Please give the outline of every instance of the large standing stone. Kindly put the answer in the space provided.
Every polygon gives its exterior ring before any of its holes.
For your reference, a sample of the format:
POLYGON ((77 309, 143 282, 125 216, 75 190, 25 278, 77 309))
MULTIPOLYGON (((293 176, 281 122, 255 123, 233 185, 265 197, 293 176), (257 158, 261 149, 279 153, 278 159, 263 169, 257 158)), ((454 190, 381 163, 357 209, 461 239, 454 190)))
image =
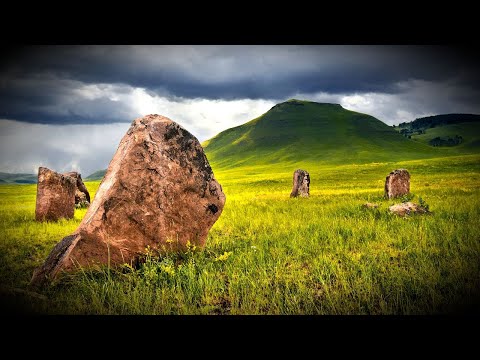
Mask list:
POLYGON ((385 198, 391 199, 394 198, 409 194, 410 190, 410 175, 408 171, 404 169, 398 169, 393 171, 386 177, 385 188, 385 198))
POLYGON ((309 191, 310 177, 308 172, 304 170, 299 169, 294 172, 293 177, 293 186, 292 191, 290 195, 290 197, 299 197, 297 196, 305 197, 309 197, 309 191))
POLYGON ((163 252, 187 250, 189 244, 203 247, 210 229, 221 214, 226 199, 221 186, 216 180, 202 147, 196 138, 186 130, 168 118, 158 115, 150 115, 134 120, 128 131, 123 137, 92 202, 77 230, 57 244, 43 265, 35 270, 31 282, 31 286, 38 286, 44 283, 46 279, 53 279, 61 271, 72 271, 77 265, 88 267, 96 264, 103 265, 114 265, 134 262, 144 253, 147 247, 163 252))
POLYGON ((75 196, 76 181, 70 177, 60 174, 45 167, 39 167, 38 174, 36 205, 35 216, 37 221, 56 221, 63 217, 69 219, 74 217, 75 196))
POLYGON ((75 202, 75 204, 86 205, 90 204, 90 195, 81 177, 81 174, 73 171, 71 172, 64 173, 64 175, 69 176, 75 179, 76 183, 75 202))

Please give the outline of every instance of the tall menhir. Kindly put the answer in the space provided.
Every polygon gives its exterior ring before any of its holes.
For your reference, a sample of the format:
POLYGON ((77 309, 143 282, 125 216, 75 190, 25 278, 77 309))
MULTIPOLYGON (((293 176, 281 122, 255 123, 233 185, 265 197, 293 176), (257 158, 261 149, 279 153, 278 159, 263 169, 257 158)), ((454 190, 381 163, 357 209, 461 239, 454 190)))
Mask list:
POLYGON ((410 176, 409 172, 405 169, 398 169, 393 171, 386 177, 385 185, 385 189, 384 198, 390 199, 399 197, 410 194, 410 176))
MULTIPOLYGON (((43 265, 36 269, 31 281, 31 286, 37 287, 54 278, 63 271, 72 271, 79 267, 104 266, 114 266, 135 263, 145 252, 146 247, 160 252, 183 251, 194 245, 200 248, 204 246, 210 229, 222 213, 226 197, 221 186, 216 180, 202 147, 197 139, 183 127, 168 118, 158 115, 148 115, 134 121, 122 139, 92 202, 78 227, 73 234, 66 237, 56 245, 43 265)), ((68 176, 72 183, 71 209, 73 205, 76 181, 68 176)))
POLYGON ((292 191, 290 195, 290 197, 299 197, 297 196, 305 197, 309 197, 309 192, 310 176, 308 172, 304 170, 299 169, 294 172, 293 177, 293 186, 292 191))

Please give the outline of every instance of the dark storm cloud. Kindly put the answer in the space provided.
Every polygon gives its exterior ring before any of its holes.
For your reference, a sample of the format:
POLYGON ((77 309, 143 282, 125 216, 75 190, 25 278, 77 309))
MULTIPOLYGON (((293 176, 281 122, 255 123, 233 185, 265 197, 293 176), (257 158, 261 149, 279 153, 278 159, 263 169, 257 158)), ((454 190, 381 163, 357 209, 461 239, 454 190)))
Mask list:
POLYGON ((230 96, 244 98, 242 84, 253 84, 257 81, 277 81, 286 85, 297 82, 302 85, 310 74, 306 86, 315 86, 322 91, 367 89, 371 86, 380 86, 411 77, 419 77, 425 80, 434 80, 458 72, 458 66, 465 66, 469 60, 463 49, 442 47, 370 46, 256 46, 73 46, 54 46, 25 48, 9 61, 8 69, 33 73, 47 71, 89 83, 122 83, 150 88, 166 88, 180 97, 193 91, 188 86, 203 86, 204 91, 196 95, 221 97, 226 88, 215 90, 217 85, 241 85, 239 91, 230 90, 230 96), (336 79, 325 86, 318 81, 336 79), (339 88, 335 87, 337 82, 343 85, 339 88))
POLYGON ((80 81, 62 78, 50 73, 26 75, 15 77, 3 77, 0 89, 0 117, 28 122, 41 123, 62 124, 69 123, 76 124, 105 123, 131 121, 132 111, 127 104, 113 100, 108 97, 109 93, 121 94, 127 91, 132 91, 124 86, 93 85, 89 87, 80 81))
POLYGON ((129 105, 121 103, 101 94, 102 88, 89 90, 87 86, 112 84, 116 87, 110 91, 118 94, 130 92, 137 87, 145 88, 147 92, 173 98, 234 99, 282 99, 297 93, 343 93, 368 92, 395 93, 399 91, 397 82, 415 79, 435 82, 451 79, 463 87, 478 89, 480 83, 477 68, 477 60, 468 49, 436 46, 266 46, 36 46, 12 49, 0 64, 0 117, 32 122, 59 123, 96 123, 122 121, 130 121, 135 114, 129 105), (90 90, 97 94, 91 97, 90 90))

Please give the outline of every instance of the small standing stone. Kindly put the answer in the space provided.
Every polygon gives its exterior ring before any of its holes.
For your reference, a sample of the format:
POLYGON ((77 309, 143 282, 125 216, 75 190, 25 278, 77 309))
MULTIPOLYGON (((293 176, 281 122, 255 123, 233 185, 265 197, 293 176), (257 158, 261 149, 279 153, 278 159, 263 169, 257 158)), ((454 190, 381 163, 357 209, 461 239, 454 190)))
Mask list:
POLYGON ((410 190, 410 176, 409 172, 405 169, 398 169, 393 171, 386 177, 385 188, 385 198, 391 199, 394 198, 409 194, 410 190))
POLYGON ((56 221, 62 218, 70 219, 74 217, 76 181, 69 176, 64 175, 51 170, 45 167, 39 167, 38 174, 36 205, 35 215, 37 221, 56 221))
POLYGON ((293 177, 293 186, 292 191, 290 195, 290 197, 299 197, 297 196, 305 197, 309 197, 309 191, 310 177, 308 172, 304 170, 299 169, 294 172, 293 177))

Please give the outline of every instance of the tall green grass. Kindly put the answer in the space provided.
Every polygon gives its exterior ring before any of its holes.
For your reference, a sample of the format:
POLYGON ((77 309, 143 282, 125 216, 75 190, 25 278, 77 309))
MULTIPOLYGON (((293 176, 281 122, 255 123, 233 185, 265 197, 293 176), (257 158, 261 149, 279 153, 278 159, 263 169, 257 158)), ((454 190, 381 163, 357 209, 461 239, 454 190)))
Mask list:
MULTIPOLYGON (((319 164, 313 161, 299 163, 291 167, 276 164, 227 169, 212 167, 227 196, 225 208, 210 232, 204 249, 191 248, 187 253, 159 257, 147 249, 145 262, 137 269, 127 267, 113 269, 105 267, 102 271, 84 270, 65 277, 42 291, 48 300, 41 300, 25 295, 30 310, 44 314, 402 314, 446 314, 479 310, 480 300, 480 236, 478 231, 480 214, 480 154, 435 159, 362 164, 319 164), (386 208, 396 201, 383 199, 383 182, 390 171, 402 166, 411 172, 411 191, 416 202, 422 196, 434 213, 403 218, 390 214, 386 208), (289 199, 294 170, 301 167, 311 174, 311 198, 289 199), (361 206, 367 201, 379 204, 378 209, 367 209, 361 206)), ((86 210, 76 210, 74 219, 51 223, 34 222, 35 185, 1 185, 0 191, 0 282, 4 287, 26 289, 34 268, 43 262, 55 244, 77 227, 86 210)), ((86 182, 92 197, 98 187, 99 182, 86 182)))

